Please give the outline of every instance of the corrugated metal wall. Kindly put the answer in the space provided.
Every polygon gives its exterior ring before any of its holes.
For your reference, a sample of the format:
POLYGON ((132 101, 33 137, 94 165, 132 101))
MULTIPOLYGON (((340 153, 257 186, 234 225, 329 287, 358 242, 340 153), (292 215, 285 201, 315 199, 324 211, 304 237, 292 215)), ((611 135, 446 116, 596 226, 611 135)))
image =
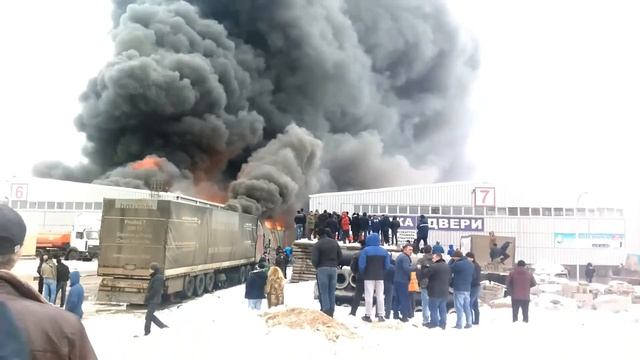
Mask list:
MULTIPOLYGON (((367 211, 374 214, 393 213, 387 205, 421 206, 418 213, 427 213, 424 205, 443 206, 464 206, 469 207, 473 205, 472 194, 474 188, 485 186, 496 187, 496 207, 537 207, 556 208, 597 207, 612 208, 611 204, 593 196, 587 205, 581 198, 582 192, 541 189, 538 194, 534 189, 503 185, 499 186, 477 183, 447 183, 335 193, 317 194, 310 196, 310 209, 354 212, 356 205, 377 205, 367 211)), ((500 235, 517 237, 516 257, 531 263, 582 264, 589 262, 600 265, 615 265, 622 262, 629 248, 636 248, 638 239, 624 239, 622 248, 565 248, 556 246, 554 233, 588 233, 625 234, 625 218, 618 216, 605 217, 584 215, 586 216, 551 216, 547 217, 521 216, 502 216, 488 215, 482 216, 485 220, 485 234, 492 230, 500 235)), ((429 242, 440 241, 443 245, 458 244, 460 237, 471 233, 460 231, 443 231, 431 230, 429 242)))

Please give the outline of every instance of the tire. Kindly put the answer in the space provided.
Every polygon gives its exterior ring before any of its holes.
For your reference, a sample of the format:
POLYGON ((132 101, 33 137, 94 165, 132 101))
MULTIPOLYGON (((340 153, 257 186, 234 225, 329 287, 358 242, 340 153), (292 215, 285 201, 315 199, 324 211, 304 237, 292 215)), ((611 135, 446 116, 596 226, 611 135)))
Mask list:
POLYGON ((184 280, 183 288, 182 293, 182 297, 186 299, 193 297, 194 293, 195 283, 194 278, 190 276, 187 276, 184 280))
POLYGON ((79 258, 79 252, 75 249, 70 249, 66 254, 65 259, 68 260, 72 261, 80 259, 79 258))
POLYGON ((223 272, 218 272, 220 273, 215 273, 215 283, 217 288, 221 289, 226 287, 227 285, 228 278, 226 274, 223 272))
POLYGON ((357 282, 356 275, 352 273, 349 278, 349 284, 355 289, 357 285, 356 282, 357 282))
POLYGON ((212 273, 208 273, 204 275, 205 281, 205 292, 210 293, 212 293, 214 291, 215 287, 215 275, 212 271, 212 273))
POLYGON ((351 274, 350 270, 346 269, 341 269, 337 271, 337 276, 336 289, 345 289, 349 284, 349 279, 351 274))
POLYGON ((203 295, 205 291, 205 275, 203 274, 198 274, 194 279, 194 296, 199 297, 203 295))

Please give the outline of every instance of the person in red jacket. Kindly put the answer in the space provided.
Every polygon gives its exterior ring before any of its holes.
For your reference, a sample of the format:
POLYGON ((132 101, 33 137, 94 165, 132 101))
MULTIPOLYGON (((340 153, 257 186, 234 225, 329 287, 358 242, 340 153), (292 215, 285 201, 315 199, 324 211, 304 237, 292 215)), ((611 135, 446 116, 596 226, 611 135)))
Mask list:
POLYGON ((523 321, 527 324, 529 319, 528 314, 530 298, 530 288, 537 286, 534 276, 526 269, 526 264, 523 260, 519 260, 516 268, 509 275, 507 281, 507 286, 511 297, 513 318, 513 322, 517 322, 519 310, 521 307, 523 316, 523 321))
POLYGON ((340 241, 341 239, 344 244, 345 242, 346 244, 348 237, 349 239, 351 222, 349 217, 348 212, 343 212, 340 219, 340 241))

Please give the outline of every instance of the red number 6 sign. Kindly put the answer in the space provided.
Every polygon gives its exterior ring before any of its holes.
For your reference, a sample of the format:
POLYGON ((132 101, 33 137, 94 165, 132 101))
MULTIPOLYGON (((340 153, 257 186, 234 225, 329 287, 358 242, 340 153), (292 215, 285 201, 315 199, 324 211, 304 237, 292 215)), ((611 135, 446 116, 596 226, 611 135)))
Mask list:
POLYGON ((11 199, 14 200, 26 200, 28 196, 28 184, 12 184, 11 187, 11 199))

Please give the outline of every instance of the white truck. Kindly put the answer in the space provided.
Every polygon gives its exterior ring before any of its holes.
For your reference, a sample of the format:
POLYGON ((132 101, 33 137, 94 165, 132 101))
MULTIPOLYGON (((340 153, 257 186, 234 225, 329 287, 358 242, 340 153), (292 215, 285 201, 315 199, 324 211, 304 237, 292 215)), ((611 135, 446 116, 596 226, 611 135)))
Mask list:
POLYGON ((66 253, 66 258, 69 260, 88 260, 90 261, 98 257, 100 251, 99 244, 99 237, 101 222, 101 214, 84 213, 77 216, 72 227, 69 248, 66 253))

